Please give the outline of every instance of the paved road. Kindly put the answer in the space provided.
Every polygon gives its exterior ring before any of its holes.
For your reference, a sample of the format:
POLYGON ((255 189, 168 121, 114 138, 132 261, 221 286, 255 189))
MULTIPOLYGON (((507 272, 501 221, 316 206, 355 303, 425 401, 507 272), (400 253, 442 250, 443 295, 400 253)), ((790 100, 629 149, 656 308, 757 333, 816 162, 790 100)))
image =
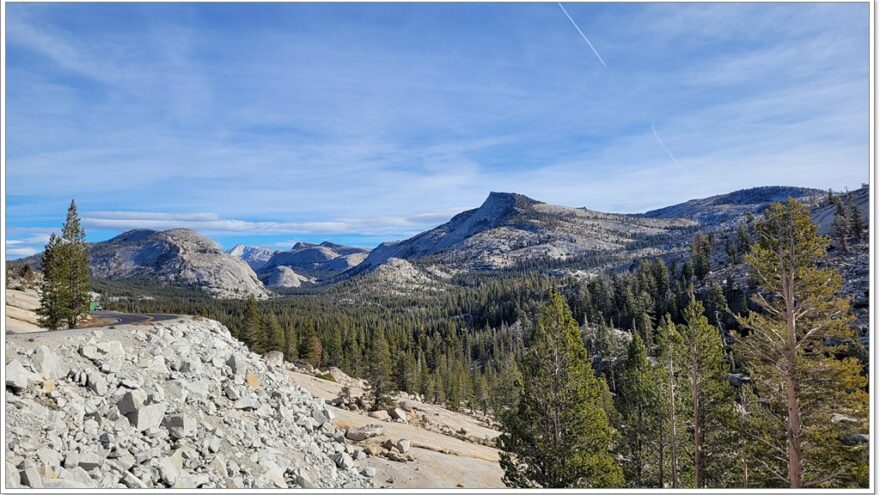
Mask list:
POLYGON ((11 337, 16 338, 25 338, 48 334, 59 337, 71 336, 85 333, 98 328, 104 328, 117 325, 123 325, 147 322, 152 321, 161 321, 174 319, 180 316, 172 314, 137 314, 109 311, 95 311, 90 314, 100 318, 107 318, 113 320, 104 325, 94 326, 85 328, 65 329, 50 331, 19 333, 6 333, 7 338, 11 337))
MULTIPOLYGON (((130 324, 151 321, 161 321, 173 319, 177 317, 177 315, 169 314, 137 314, 109 311, 95 311, 90 313, 97 317, 114 319, 117 321, 102 326, 107 326, 121 324, 130 324)), ((91 327, 95 329, 99 327, 91 327)))

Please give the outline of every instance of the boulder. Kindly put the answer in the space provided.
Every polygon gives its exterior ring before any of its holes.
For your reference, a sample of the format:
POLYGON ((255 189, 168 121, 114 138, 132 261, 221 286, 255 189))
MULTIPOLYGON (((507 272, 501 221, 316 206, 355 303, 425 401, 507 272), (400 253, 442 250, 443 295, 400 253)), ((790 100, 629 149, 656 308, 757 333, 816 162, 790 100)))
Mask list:
POLYGON ((6 386, 15 390, 21 390, 27 388, 30 384, 38 382, 40 378, 34 373, 24 368, 20 361, 14 360, 5 366, 5 374, 6 386))
MULTIPOLYGON (((163 423, 172 439, 178 439, 187 437, 193 434, 195 427, 195 421, 185 414, 177 413, 166 417, 163 423)), ((173 485, 173 481, 169 483, 173 485)))
POLYGON ((25 486, 32 488, 44 488, 40 474, 34 465, 28 462, 23 470, 20 471, 20 483, 25 486))
POLYGON ((103 461, 98 455, 93 452, 75 452, 67 455, 64 462, 64 467, 67 469, 71 469, 79 467, 87 471, 90 471, 99 467, 102 465, 103 461))
POLYGON ((121 415, 127 415, 136 412, 143 407, 147 397, 147 393, 140 389, 137 389, 126 392, 116 405, 121 415))
POLYGON ((348 454, 344 452, 340 452, 334 456, 334 460, 337 466, 341 469, 345 469, 347 470, 353 468, 353 460, 348 454))
POLYGON ((398 408, 394 408, 389 411, 390 416, 395 420, 406 423, 408 422, 408 417, 406 412, 402 409, 398 408))
POLYGON ((266 363, 270 366, 277 367, 282 367, 284 363, 283 357, 283 353, 276 351, 270 351, 264 355, 264 359, 266 363))
POLYGON ((383 421, 390 421, 391 419, 390 415, 389 415, 388 411, 382 410, 376 410, 378 411, 373 411, 369 413, 369 417, 383 421))
POLYGON ((368 467, 364 467, 360 472, 364 477, 371 478, 375 476, 376 476, 377 472, 375 467, 369 466, 368 467))
POLYGON ((384 434, 384 429, 381 425, 369 424, 364 426, 355 428, 351 428, 346 431, 346 438, 355 441, 361 441, 384 434))
POLYGON ((168 406, 164 403, 158 403, 141 407, 141 408, 127 416, 132 426, 139 431, 143 431, 151 428, 155 428, 160 426, 164 418, 168 406))
POLYGON ((37 349, 32 360, 32 365, 37 373, 45 380, 54 380, 66 377, 70 369, 69 365, 55 353, 46 346, 40 346, 37 349))
POLYGON ((411 441, 408 439, 399 439, 396 445, 397 450, 401 453, 405 453, 409 451, 411 446, 411 441))
POLYGON ((248 369, 247 363, 243 356, 237 354, 233 354, 227 359, 226 363, 229 367, 233 375, 243 377, 248 369))

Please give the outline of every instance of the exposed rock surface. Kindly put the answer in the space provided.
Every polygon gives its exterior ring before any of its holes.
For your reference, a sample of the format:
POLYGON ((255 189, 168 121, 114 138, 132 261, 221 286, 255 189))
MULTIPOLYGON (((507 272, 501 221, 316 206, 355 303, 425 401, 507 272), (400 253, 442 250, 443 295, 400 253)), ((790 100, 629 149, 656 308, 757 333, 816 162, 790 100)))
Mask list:
POLYGON ((231 337, 227 329, 215 321, 184 317, 177 321, 99 331, 75 330, 28 336, 7 336, 6 361, 6 470, 8 487, 27 486, 37 488, 324 488, 358 488, 371 486, 360 465, 348 453, 343 432, 335 428, 328 408, 289 380, 285 368, 269 364, 231 337))
POLYGON ((431 257, 445 264, 465 265, 477 269, 492 269, 512 266, 522 262, 545 258, 563 260, 597 251, 611 252, 627 248, 638 238, 672 233, 697 225, 693 221, 679 218, 657 219, 631 215, 604 213, 585 209, 546 204, 519 194, 492 192, 479 208, 463 212, 455 216, 447 223, 404 241, 382 243, 351 273, 368 271, 394 258, 405 260, 431 257))
POLYGON ((247 246, 239 244, 228 250, 227 253, 244 261, 255 271, 256 271, 263 267, 266 263, 277 251, 269 248, 247 246))
POLYGON ((289 279, 293 279, 288 273, 294 273, 300 281, 312 283, 330 280, 342 273, 358 265, 367 257, 368 249, 346 246, 328 242, 317 244, 298 242, 288 251, 277 252, 267 261, 259 272, 261 279, 269 286, 296 287, 300 285, 282 285, 278 283, 280 273, 285 273, 289 279), (278 267, 285 267, 288 271, 280 271, 278 267))

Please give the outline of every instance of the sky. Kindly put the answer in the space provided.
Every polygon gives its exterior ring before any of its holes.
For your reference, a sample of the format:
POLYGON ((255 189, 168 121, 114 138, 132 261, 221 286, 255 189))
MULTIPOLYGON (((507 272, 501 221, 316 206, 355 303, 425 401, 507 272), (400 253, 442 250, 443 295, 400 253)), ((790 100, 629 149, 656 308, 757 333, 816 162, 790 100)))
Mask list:
POLYGON ((447 221, 454 213, 479 206, 490 191, 518 192, 545 202, 615 212, 640 212, 696 198, 762 185, 791 185, 841 190, 869 181, 868 4, 667 3, 663 4, 206 4, 6 3, 6 257, 11 259, 36 253, 62 222, 70 199, 75 198, 90 241, 104 240, 131 228, 192 227, 227 248, 240 243, 288 250, 295 241, 332 241, 367 247, 410 236, 447 221))

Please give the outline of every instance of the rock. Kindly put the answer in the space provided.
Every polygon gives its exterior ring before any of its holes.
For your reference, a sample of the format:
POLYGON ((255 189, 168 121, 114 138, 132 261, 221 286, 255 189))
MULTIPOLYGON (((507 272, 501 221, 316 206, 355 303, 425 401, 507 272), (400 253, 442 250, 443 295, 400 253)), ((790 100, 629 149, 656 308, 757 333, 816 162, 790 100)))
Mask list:
POLYGON ((369 413, 369 417, 383 421, 390 421, 391 417, 387 411, 383 410, 378 410, 376 411, 372 411, 369 413))
POLYGON ((42 478, 34 465, 29 463, 20 473, 20 483, 25 486, 32 488, 43 488, 42 478))
POLYGON ((192 435, 195 429, 195 422, 190 417, 185 414, 172 414, 174 415, 167 416, 163 422, 164 425, 169 432, 170 438, 177 439, 184 438, 192 435))
POLYGON ((241 396, 236 387, 231 384, 227 384, 224 388, 224 393, 227 398, 234 401, 240 399, 241 396))
POLYGON ((27 388, 30 384, 38 381, 39 377, 35 374, 25 369, 19 360, 12 360, 5 368, 6 386, 15 390, 21 390, 27 388))
POLYGON ((375 476, 376 476, 377 472, 375 467, 369 466, 368 467, 364 467, 360 472, 364 477, 371 478, 375 476))
POLYGON ((276 351, 270 351, 264 355, 264 359, 266 363, 270 366, 277 367, 282 367, 284 363, 283 358, 283 353, 276 351))
POLYGON ((143 390, 137 389, 125 393, 122 398, 118 401, 116 405, 121 415, 127 415, 136 412, 142 408, 147 398, 147 394, 143 390))
POLYGON ((163 420, 168 404, 161 403, 144 406, 135 412, 127 415, 131 425, 139 431, 143 431, 152 428, 156 428, 160 426, 163 420))
POLYGON ((419 402, 412 400, 401 400, 398 404, 400 408, 407 412, 411 412, 419 410, 423 407, 419 402))
POLYGON ((91 391, 100 396, 106 395, 108 390, 106 379, 101 373, 95 370, 91 370, 86 373, 87 379, 87 386, 91 391))
POLYGON ((169 485, 173 486, 180 475, 180 467, 175 464, 170 458, 166 457, 159 462, 159 475, 163 482, 169 485))
POLYGON ((198 374, 202 373, 203 368, 202 363, 199 358, 187 360, 181 363, 180 367, 180 371, 185 372, 191 373, 198 374))
POLYGON ((837 413, 832 415, 831 422, 834 424, 839 424, 845 422, 857 423, 858 419, 853 417, 837 413))
POLYGON ((69 469, 79 467, 87 471, 89 471, 100 467, 103 461, 98 455, 92 452, 80 452, 78 453, 71 453, 66 456, 64 463, 64 468, 69 469))
POLYGON ((262 383, 260 379, 249 369, 246 371, 246 376, 245 380, 247 384, 251 387, 251 389, 255 390, 259 389, 262 383))
POLYGON ((32 361, 32 365, 37 373, 45 380, 55 380, 66 377, 70 369, 68 364, 46 346, 39 346, 36 351, 32 361))
POLYGON ((395 408, 389 411, 390 416, 394 419, 406 423, 408 422, 408 418, 407 413, 403 410, 399 408, 395 408))
POLYGON ((125 472, 121 480, 124 485, 130 488, 134 488, 143 489, 149 486, 131 472, 125 472))
POLYGON ((411 446, 411 441, 408 439, 399 439, 396 445, 397 450, 401 453, 405 453, 409 451, 411 446))
POLYGON ((340 452, 334 456, 334 460, 339 468, 347 470, 353 468, 353 460, 348 454, 344 452, 340 452))
POLYGON ((869 442, 870 438, 868 434, 851 434, 849 435, 845 435, 842 439, 843 443, 847 445, 855 445, 869 442))
POLYGON ((384 434, 384 429, 381 425, 370 424, 356 428, 351 428, 346 431, 346 438, 355 441, 360 441, 384 434))
POLYGON ((245 359, 240 355, 236 354, 232 354, 226 362, 232 372, 233 376, 239 376, 243 377, 246 372, 248 368, 245 359))
POLYGON ((21 479, 21 474, 12 462, 10 462, 7 460, 5 464, 5 472, 6 488, 19 488, 22 486, 21 479))

